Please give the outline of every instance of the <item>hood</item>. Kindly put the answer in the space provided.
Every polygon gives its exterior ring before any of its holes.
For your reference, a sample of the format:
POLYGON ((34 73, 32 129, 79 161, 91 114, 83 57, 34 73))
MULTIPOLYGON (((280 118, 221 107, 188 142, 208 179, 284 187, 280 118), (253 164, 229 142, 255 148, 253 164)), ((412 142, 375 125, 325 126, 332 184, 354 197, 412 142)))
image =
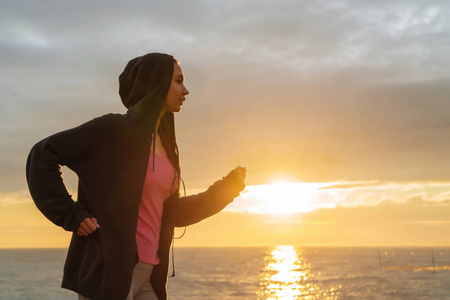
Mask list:
MULTIPOLYGON (((173 56, 161 53, 151 53, 137 57, 129 61, 124 70, 119 77, 119 94, 124 105, 128 109, 127 116, 135 131, 144 131, 150 138, 154 131, 172 81, 173 72, 175 60, 173 56)), ((163 145, 178 174, 180 173, 179 166, 178 150, 176 142, 174 124, 174 118, 173 113, 166 113, 161 120, 160 124, 159 131, 163 145)), ((150 146, 154 145, 154 141, 151 141, 150 146)))
POLYGON ((119 94, 124 105, 128 109, 132 107, 145 98, 149 101, 164 101, 170 85, 173 73, 174 58, 170 55, 159 53, 150 53, 145 55, 137 57, 129 61, 124 70, 119 77, 119 94))
POLYGON ((154 128, 154 127, 162 109, 172 80, 174 60, 173 56, 160 53, 151 53, 137 57, 129 61, 119 78, 119 94, 124 105, 128 109, 128 113, 134 121, 145 124, 147 128, 154 128))

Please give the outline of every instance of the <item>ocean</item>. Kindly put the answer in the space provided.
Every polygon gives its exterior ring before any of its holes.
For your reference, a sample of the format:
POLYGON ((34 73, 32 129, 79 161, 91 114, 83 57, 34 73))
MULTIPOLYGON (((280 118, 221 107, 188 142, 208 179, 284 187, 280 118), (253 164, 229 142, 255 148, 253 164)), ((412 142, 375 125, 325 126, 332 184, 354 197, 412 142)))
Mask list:
MULTIPOLYGON (((276 247, 258 248, 175 248, 176 277, 168 279, 169 300, 228 299, 242 300, 251 299, 265 300, 270 299, 435 299, 450 299, 450 248, 305 248, 281 245, 276 247)), ((7 300, 53 300, 77 299, 75 293, 60 288, 63 265, 66 253, 66 249, 2 249, 0 253, 0 300, 7 300)))

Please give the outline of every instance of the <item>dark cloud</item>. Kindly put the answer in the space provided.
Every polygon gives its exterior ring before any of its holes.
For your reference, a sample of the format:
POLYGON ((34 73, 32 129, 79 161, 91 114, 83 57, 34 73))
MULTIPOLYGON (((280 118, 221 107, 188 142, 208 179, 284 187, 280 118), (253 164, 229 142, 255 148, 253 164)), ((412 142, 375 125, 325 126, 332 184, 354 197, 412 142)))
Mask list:
POLYGON ((196 1, 128 1, 66 2, 44 1, 35 2, 3 1, 0 16, 0 110, 2 133, 0 158, 2 190, 16 189, 23 176, 22 162, 32 144, 47 135, 79 124, 103 113, 123 110, 117 95, 117 78, 128 59, 149 51, 169 52, 181 59, 191 94, 178 120, 179 138, 185 178, 194 186, 203 186, 236 164, 245 164, 253 171, 254 183, 261 183, 277 172, 284 172, 300 180, 443 180, 450 179, 448 115, 449 44, 450 24, 446 17, 450 4, 440 1, 401 1, 380 3, 372 1, 246 1, 196 1), (210 168, 215 166, 208 175, 197 174, 194 170, 210 168))

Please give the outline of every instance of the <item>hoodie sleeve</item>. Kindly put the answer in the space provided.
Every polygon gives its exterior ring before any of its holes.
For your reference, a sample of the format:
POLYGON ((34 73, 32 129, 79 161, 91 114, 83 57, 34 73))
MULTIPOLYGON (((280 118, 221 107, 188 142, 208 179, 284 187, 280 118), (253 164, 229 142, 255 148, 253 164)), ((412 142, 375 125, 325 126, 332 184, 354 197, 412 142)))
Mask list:
POLYGON ((68 192, 63 181, 61 170, 61 166, 66 165, 73 170, 78 166, 81 157, 85 159, 95 140, 95 135, 92 129, 97 118, 78 127, 55 134, 37 143, 32 149, 28 157, 26 168, 26 174, 28 186, 32 197, 38 209, 52 222, 68 231, 76 231, 80 223, 87 217, 93 217, 84 203, 73 201, 72 196, 68 192))
POLYGON ((233 170, 225 177, 221 180, 217 181, 204 192, 195 195, 179 198, 176 210, 175 226, 180 227, 194 224, 202 220, 219 212, 235 199, 245 187, 245 184, 238 179, 237 171, 233 170))

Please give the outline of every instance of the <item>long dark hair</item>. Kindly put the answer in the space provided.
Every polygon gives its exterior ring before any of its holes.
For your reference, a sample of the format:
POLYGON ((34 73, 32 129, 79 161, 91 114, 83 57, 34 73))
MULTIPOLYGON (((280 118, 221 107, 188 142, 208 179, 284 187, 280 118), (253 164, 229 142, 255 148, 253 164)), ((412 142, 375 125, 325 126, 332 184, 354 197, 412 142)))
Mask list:
POLYGON ((178 148, 176 140, 174 120, 174 113, 166 112, 162 119, 158 130, 161 138, 161 141, 165 149, 169 159, 171 162, 175 170, 178 177, 181 177, 180 170, 179 159, 179 155, 178 148))

